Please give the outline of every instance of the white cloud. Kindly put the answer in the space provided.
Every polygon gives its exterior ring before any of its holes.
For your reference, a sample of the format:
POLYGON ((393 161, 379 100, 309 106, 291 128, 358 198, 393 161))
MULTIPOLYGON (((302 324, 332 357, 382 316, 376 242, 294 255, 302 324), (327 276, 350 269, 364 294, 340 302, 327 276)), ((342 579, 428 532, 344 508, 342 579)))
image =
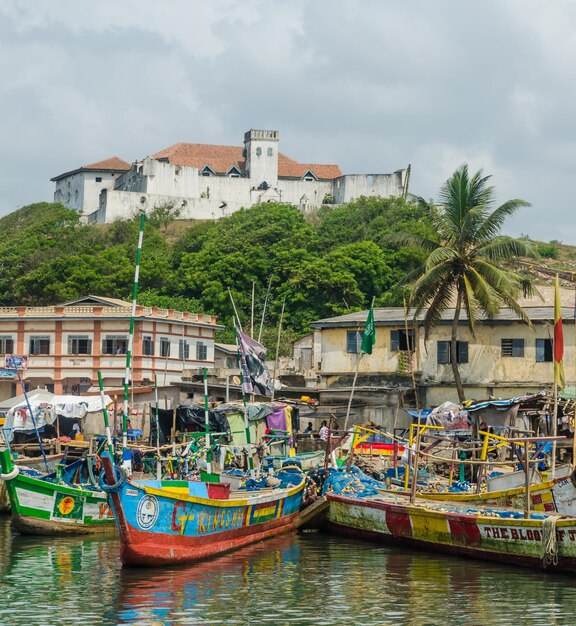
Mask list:
POLYGON ((215 3, 196 0, 99 0, 98 4, 67 0, 4 0, 0 5, 0 107, 1 150, 0 215, 32 201, 52 199, 50 176, 114 154, 132 161, 178 141, 241 144, 243 132, 252 127, 279 129, 283 151, 303 161, 339 163, 345 172, 389 172, 412 163, 412 192, 433 198, 449 174, 463 162, 492 176, 499 200, 520 196, 534 204, 508 228, 540 238, 576 242, 570 197, 576 142, 573 122, 576 92, 571 76, 576 60, 576 5, 566 0, 545 3, 538 0, 454 0, 395 3, 378 0, 219 0, 215 3))

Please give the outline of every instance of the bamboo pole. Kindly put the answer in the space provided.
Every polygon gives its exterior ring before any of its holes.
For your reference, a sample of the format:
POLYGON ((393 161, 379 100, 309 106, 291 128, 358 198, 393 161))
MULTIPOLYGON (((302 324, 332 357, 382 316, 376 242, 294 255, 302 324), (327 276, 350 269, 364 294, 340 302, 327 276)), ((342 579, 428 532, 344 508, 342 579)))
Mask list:
POLYGON ((145 218, 145 213, 142 212, 140 218, 140 225, 136 257, 135 271, 133 285, 133 292, 129 335, 128 346, 126 354, 126 359, 124 383, 124 399, 122 429, 122 447, 123 455, 122 466, 131 474, 131 455, 127 448, 127 433, 128 411, 129 388, 131 368, 131 360, 133 345, 135 318, 141 255, 145 218))

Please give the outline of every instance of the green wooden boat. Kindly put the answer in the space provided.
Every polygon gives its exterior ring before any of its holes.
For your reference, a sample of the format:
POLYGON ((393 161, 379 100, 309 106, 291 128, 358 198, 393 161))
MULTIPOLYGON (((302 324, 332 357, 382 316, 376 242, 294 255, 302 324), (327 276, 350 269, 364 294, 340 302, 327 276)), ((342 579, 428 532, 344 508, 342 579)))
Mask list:
POLYGON ((44 475, 34 471, 21 469, 14 463, 9 450, 2 450, 0 454, 1 479, 5 481, 11 507, 13 527, 23 534, 45 535, 64 534, 82 534, 116 532, 114 517, 107 500, 105 493, 88 483, 75 485, 68 477, 80 473, 82 461, 78 461, 66 467, 65 477, 58 471, 52 474, 44 475))

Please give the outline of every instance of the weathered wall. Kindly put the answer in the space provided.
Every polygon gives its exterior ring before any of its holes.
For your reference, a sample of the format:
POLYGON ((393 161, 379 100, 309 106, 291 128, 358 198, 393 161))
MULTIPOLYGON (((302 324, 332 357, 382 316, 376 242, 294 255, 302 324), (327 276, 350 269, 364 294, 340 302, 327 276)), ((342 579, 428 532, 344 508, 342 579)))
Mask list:
POLYGON ((338 204, 349 202, 361 196, 373 197, 380 197, 399 196, 403 193, 406 174, 407 170, 403 169, 397 171, 392 174, 368 174, 346 175, 336 179, 334 182, 334 201, 338 204))

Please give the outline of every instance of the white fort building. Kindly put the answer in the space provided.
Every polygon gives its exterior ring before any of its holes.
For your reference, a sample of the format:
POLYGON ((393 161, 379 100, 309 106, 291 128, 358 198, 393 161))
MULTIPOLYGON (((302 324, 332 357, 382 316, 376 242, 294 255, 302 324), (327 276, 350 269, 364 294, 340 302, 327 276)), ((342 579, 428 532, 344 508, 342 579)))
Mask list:
POLYGON ((56 184, 54 200, 79 211, 88 223, 109 223, 119 219, 131 218, 141 210, 148 212, 159 206, 170 206, 179 210, 181 219, 215 219, 226 216, 243 207, 248 207, 264 202, 279 202, 292 204, 304 211, 326 204, 342 204, 363 196, 374 197, 401 196, 407 194, 410 168, 398 170, 391 174, 363 174, 343 175, 338 165, 301 163, 279 152, 279 132, 272 130, 250 130, 244 134, 244 147, 185 143, 178 143, 132 164, 115 157, 77 168, 50 179, 56 184))

